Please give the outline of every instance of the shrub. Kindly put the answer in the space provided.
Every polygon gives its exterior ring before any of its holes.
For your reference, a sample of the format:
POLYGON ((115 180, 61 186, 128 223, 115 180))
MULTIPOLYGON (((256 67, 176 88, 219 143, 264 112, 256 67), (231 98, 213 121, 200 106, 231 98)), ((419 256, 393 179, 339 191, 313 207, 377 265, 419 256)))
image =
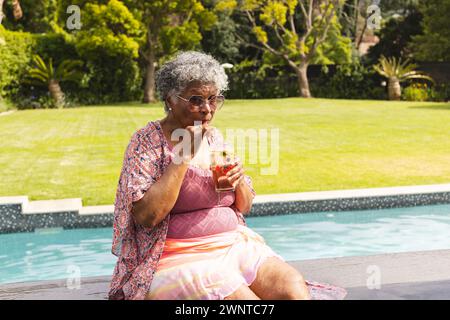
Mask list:
POLYGON ((121 1, 110 1, 106 4, 99 4, 87 3, 83 8, 83 28, 73 36, 76 49, 80 57, 86 62, 87 70, 85 82, 89 89, 84 91, 82 96, 78 97, 81 102, 88 103, 104 103, 133 100, 138 99, 142 94, 142 83, 143 75, 141 75, 137 60, 139 53, 139 41, 142 30, 139 22, 121 1))
POLYGON ((273 98, 277 98, 293 96, 298 96, 297 78, 295 74, 284 68, 279 66, 274 67, 268 64, 261 63, 253 60, 243 60, 241 63, 237 64, 229 71, 227 71, 229 78, 229 90, 226 94, 227 98, 238 99, 250 99, 273 98))
POLYGON ((42 57, 43 60, 47 61, 51 58, 56 65, 59 65, 62 61, 66 60, 77 59, 81 59, 77 52, 74 44, 66 39, 66 38, 63 34, 55 33, 50 33, 48 34, 33 34, 36 40, 36 44, 34 49, 34 53, 42 57))
MULTIPOLYGON (((309 68, 310 84, 311 91, 314 97, 323 98, 358 99, 386 99, 386 89, 381 86, 381 77, 374 72, 371 68, 367 67, 362 64, 355 62, 356 63, 336 66, 322 67, 314 65, 309 68)), ((229 74, 230 90, 226 94, 228 98, 241 99, 269 98, 292 97, 298 96, 297 76, 288 67, 271 67, 267 65, 256 65, 250 61, 235 66, 229 74)))
MULTIPOLYGON (((76 52, 74 46, 66 42, 63 36, 58 34, 33 34, 25 32, 5 30, 0 24, 0 96, 12 102, 20 109, 29 108, 39 108, 48 106, 46 91, 34 87, 25 81, 31 64, 31 59, 34 53, 38 53, 47 60, 53 57, 58 64, 62 61, 71 57, 76 57, 76 52)), ((73 84, 69 86, 71 93, 80 92, 80 84, 73 84)))
POLYGON ((25 75, 29 63, 36 43, 35 38, 30 33, 22 32, 14 32, 6 30, 0 25, 0 96, 9 99, 15 96, 19 92, 21 81, 25 75))
POLYGON ((405 100, 410 101, 425 101, 429 100, 430 96, 429 95, 428 89, 425 84, 425 86, 419 83, 415 83, 410 86, 406 87, 403 92, 402 98, 405 100))
POLYGON ((371 69, 356 61, 355 63, 337 66, 334 74, 330 75, 325 68, 318 78, 311 81, 311 91, 315 97, 346 99, 384 99, 386 95, 385 89, 381 85, 381 78, 371 69))
POLYGON ((404 89, 402 96, 402 99, 408 101, 437 101, 441 102, 444 101, 448 101, 450 96, 450 86, 447 84, 441 84, 429 86, 425 83, 413 83, 404 89))
POLYGON ((444 83, 440 84, 437 84, 433 89, 434 95, 432 96, 432 100, 434 101, 438 101, 443 102, 441 101, 448 102, 450 99, 450 84, 448 83, 444 83))
POLYGON ((73 41, 61 34, 33 34, 25 32, 5 30, 0 24, 0 96, 13 103, 19 108, 42 108, 48 106, 46 91, 27 84, 24 80, 31 65, 31 59, 34 54, 39 54, 46 62, 51 58, 57 66, 64 60, 73 59, 85 61, 84 76, 81 82, 75 83, 63 83, 61 86, 66 96, 67 105, 82 104, 98 104, 121 101, 137 100, 142 94, 142 82, 143 76, 140 72, 137 61, 129 55, 117 53, 100 46, 91 46, 90 51, 78 51, 73 41))

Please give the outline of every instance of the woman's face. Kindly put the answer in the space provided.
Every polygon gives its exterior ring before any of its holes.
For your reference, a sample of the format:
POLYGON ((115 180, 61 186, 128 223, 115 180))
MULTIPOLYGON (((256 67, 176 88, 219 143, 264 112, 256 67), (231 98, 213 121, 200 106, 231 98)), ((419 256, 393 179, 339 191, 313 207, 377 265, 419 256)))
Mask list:
MULTIPOLYGON (((194 121, 208 122, 209 123, 213 118, 215 111, 211 109, 210 105, 206 103, 197 111, 192 111, 191 104, 189 102, 177 97, 177 95, 168 96, 169 105, 172 109, 171 114, 172 112, 174 118, 184 127, 190 126, 194 125, 194 121)), ((218 90, 213 84, 202 84, 193 82, 178 95, 188 101, 193 96, 200 96, 206 100, 212 96, 218 95, 218 90)))

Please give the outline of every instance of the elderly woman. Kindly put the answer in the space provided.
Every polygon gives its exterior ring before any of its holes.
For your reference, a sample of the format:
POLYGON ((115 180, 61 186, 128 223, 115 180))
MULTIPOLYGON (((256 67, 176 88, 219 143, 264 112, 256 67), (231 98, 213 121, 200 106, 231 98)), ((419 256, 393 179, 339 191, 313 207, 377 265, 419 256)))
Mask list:
POLYGON ((210 124, 224 102, 223 92, 227 87, 227 77, 221 65, 211 56, 197 52, 184 52, 161 67, 157 75, 156 82, 160 97, 164 102, 166 115, 163 119, 150 122, 133 135, 126 151, 116 196, 112 252, 118 257, 111 284, 109 295, 110 299, 303 299, 327 297, 342 298, 345 294, 344 290, 336 287, 310 283, 306 284, 301 274, 265 244, 264 239, 246 226, 244 215, 250 212, 255 194, 251 180, 244 172, 242 164, 236 160, 234 168, 227 173, 227 178, 235 190, 216 193, 208 161, 208 154, 210 149, 223 147, 223 138, 218 130, 213 130, 210 124), (172 138, 176 129, 184 129, 183 143, 189 142, 191 147, 181 155, 175 151, 177 140, 172 138), (199 147, 194 147, 195 129, 201 129, 202 136, 199 147))

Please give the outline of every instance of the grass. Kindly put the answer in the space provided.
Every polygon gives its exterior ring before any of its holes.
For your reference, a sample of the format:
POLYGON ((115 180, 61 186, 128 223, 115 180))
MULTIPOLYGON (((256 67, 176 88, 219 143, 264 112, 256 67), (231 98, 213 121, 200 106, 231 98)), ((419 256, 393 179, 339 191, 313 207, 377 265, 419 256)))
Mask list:
MULTIPOLYGON (((278 175, 262 176, 260 170, 265 165, 247 164, 246 171, 253 179, 257 194, 429 184, 450 182, 450 104, 441 103, 369 101, 288 98, 268 100, 229 100, 223 110, 217 114, 214 124, 225 133, 225 128, 280 128, 280 154, 278 175)), ((20 111, 0 117, 0 165, 1 169, 0 196, 28 195, 32 200, 55 199, 81 197, 84 205, 113 204, 125 149, 133 132, 146 125, 148 121, 162 118, 164 114, 160 104, 146 106, 136 103, 108 106, 97 106, 58 110, 32 110, 20 111)))

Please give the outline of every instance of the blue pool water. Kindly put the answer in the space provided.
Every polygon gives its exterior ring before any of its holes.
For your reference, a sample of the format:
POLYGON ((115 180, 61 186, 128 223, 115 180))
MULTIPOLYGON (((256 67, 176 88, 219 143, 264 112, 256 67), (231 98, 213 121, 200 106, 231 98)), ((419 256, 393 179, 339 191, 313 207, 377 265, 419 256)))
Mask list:
MULTIPOLYGON (((450 249, 450 205, 435 205, 409 208, 338 212, 328 212, 247 218, 248 226, 264 237, 266 243, 287 260, 299 260, 413 251, 444 249, 450 249)), ((82 277, 90 276, 111 275, 116 259, 110 252, 112 232, 111 228, 96 229, 60 230, 52 229, 30 233, 4 234, 0 235, 0 283, 57 279, 65 279, 74 271, 73 266, 78 267, 82 277)))

